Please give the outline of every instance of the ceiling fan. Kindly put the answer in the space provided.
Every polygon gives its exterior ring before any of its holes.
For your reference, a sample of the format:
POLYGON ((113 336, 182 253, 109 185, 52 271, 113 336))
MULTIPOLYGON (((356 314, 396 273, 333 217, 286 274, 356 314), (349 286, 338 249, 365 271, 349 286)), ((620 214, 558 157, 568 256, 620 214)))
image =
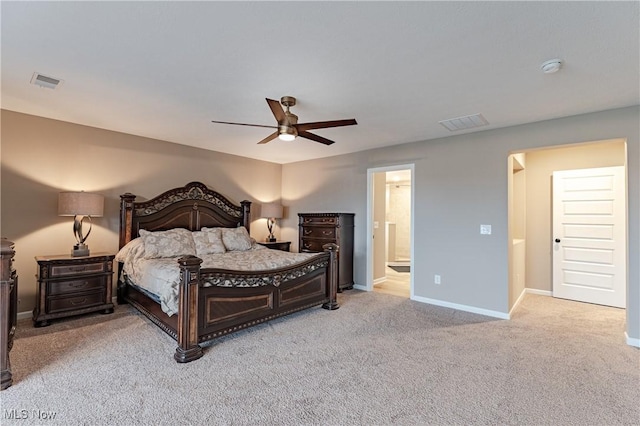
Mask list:
POLYGON ((307 130, 356 125, 357 123, 355 119, 350 119, 302 123, 298 123, 298 116, 290 112, 289 108, 296 105, 296 98, 291 96, 283 96, 279 103, 278 101, 266 98, 266 100, 277 122, 277 126, 217 121, 212 120, 213 123, 240 125, 258 127, 273 128, 277 129, 276 131, 259 142, 257 144, 265 144, 276 138, 286 141, 292 141, 298 136, 327 145, 331 145, 335 142, 325 138, 309 132, 307 130), (286 108, 285 112, 282 106, 286 108))

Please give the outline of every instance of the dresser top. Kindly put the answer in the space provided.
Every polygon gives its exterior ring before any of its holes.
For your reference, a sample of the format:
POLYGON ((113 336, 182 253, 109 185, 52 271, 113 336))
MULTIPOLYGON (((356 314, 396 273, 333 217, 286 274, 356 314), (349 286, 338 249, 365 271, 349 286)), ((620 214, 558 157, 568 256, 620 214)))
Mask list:
POLYGON ((113 258, 115 254, 104 252, 96 252, 91 254, 88 256, 71 256, 70 254, 64 255, 44 255, 35 257, 36 261, 41 262, 51 261, 78 260, 84 260, 103 257, 109 257, 113 258))
POLYGON ((355 216, 355 214, 353 213, 298 213, 298 216, 302 216, 323 217, 327 217, 346 216, 355 216))

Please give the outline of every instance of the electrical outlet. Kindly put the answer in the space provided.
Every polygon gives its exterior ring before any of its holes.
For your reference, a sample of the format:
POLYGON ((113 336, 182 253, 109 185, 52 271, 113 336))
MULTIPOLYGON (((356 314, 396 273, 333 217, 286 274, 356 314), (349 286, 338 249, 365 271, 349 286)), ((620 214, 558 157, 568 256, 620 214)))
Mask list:
POLYGON ((441 276, 436 274, 435 276, 434 274, 434 283, 438 285, 442 284, 441 283, 441 276))
POLYGON ((491 235, 492 231, 491 230, 491 225, 480 225, 480 234, 485 235, 491 235))

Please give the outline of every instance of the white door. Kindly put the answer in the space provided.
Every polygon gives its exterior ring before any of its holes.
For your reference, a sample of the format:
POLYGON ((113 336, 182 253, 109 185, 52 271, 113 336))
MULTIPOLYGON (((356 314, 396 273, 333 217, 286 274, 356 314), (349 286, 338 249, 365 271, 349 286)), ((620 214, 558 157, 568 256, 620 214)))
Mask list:
POLYGON ((553 173, 553 296, 568 299, 622 308, 626 307, 626 207, 624 166, 603 168, 559 171, 553 173))

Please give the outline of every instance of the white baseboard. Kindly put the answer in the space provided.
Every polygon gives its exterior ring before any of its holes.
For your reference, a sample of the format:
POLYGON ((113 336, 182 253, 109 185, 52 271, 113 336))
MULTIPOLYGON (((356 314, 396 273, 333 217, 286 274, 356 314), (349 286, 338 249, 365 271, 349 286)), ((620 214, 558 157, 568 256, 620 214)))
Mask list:
POLYGON ((525 291, 528 294, 533 294, 547 296, 552 296, 552 291, 543 290, 528 288, 526 288, 525 291))
POLYGON ((632 346, 640 348, 640 338, 630 338, 626 331, 625 333, 626 343, 630 346, 632 346))
POLYGON ((386 275, 385 277, 381 277, 376 279, 374 279, 373 284, 374 286, 381 283, 386 282, 387 278, 386 275))
POLYGON ((524 289, 521 293, 509 312, 509 316, 511 316, 514 311, 519 305, 520 304, 527 293, 526 289, 524 289))
POLYGON ((458 304, 434 299, 426 298, 418 296, 414 296, 410 299, 420 302, 434 305, 444 307, 450 308, 463 311, 497 318, 502 319, 510 319, 510 314, 471 306, 458 304))
POLYGON ((24 311, 26 312, 21 312, 17 313, 17 318, 18 320, 30 318, 32 317, 32 312, 30 311, 24 311))

